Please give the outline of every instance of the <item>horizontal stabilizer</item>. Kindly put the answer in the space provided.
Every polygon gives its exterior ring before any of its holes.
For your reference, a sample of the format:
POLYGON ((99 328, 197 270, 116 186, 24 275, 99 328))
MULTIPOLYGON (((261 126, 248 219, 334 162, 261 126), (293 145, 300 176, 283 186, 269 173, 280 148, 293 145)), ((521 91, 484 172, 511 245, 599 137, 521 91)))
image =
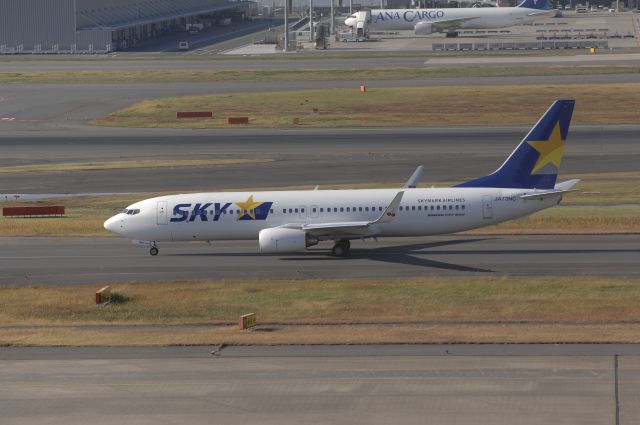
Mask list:
POLYGON ((581 180, 578 179, 573 179, 557 184, 554 189, 531 193, 519 196, 524 199, 544 199, 550 197, 556 196, 573 191, 571 188, 581 180))
POLYGON ((580 181, 580 179, 571 179, 555 185, 554 189, 568 191, 580 181))

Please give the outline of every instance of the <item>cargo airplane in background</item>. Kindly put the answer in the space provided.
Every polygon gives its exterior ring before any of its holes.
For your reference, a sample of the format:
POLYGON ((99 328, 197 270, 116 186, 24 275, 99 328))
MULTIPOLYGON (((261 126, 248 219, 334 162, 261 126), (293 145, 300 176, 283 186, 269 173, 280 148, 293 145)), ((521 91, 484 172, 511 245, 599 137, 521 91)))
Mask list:
POLYGON ((324 241, 333 241, 332 255, 343 256, 348 254, 351 240, 370 238, 439 235, 482 227, 526 216, 557 204, 578 180, 556 183, 574 106, 574 100, 556 100, 501 166, 494 173, 447 188, 414 188, 419 169, 403 188, 393 189, 286 191, 202 193, 183 194, 158 197, 137 202, 103 223, 106 229, 149 246, 151 255, 158 255, 157 242, 183 241, 258 240, 260 251, 266 253, 287 253, 300 251, 324 241))
POLYGON ((460 8, 428 9, 376 9, 354 13, 345 20, 346 25, 357 30, 359 35, 366 35, 367 30, 381 31, 414 30, 416 35, 426 35, 438 32, 446 32, 448 37, 457 36, 457 29, 491 29, 508 27, 528 23, 538 18, 549 16, 549 0, 525 0, 516 7, 460 8))

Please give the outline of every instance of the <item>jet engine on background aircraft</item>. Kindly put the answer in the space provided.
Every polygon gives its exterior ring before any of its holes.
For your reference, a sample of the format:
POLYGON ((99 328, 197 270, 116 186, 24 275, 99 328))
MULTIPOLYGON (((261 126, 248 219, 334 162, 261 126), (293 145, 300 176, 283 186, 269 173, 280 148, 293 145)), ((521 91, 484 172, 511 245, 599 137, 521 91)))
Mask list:
POLYGON ((415 25, 414 30, 416 35, 427 35, 432 34, 433 30, 433 24, 429 22, 419 22, 415 25))
POLYGON ((267 228, 269 229, 264 229, 259 232, 259 243, 260 251, 264 253, 273 253, 294 252, 303 251, 309 246, 316 245, 318 240, 311 240, 304 231, 298 229, 280 228, 267 228))

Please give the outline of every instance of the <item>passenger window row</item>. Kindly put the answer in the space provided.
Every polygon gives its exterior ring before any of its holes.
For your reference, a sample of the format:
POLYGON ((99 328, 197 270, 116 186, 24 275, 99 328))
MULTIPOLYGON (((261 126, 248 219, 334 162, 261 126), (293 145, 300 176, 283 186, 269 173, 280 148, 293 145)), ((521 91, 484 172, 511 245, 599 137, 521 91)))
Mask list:
MULTIPOLYGON (((221 210, 221 214, 238 215, 243 214, 250 214, 259 213, 260 211, 259 209, 257 210, 252 209, 250 210, 231 209, 221 210)), ((215 214, 215 210, 210 210, 208 214, 213 215, 215 214)), ((273 209, 269 209, 270 213, 273 213, 274 211, 273 209)))
MULTIPOLYGON (((315 207, 311 209, 313 213, 324 213, 350 212, 367 212, 383 211, 384 207, 330 207, 324 208, 326 207, 317 208, 319 207, 315 207)), ((298 213, 299 209, 295 208, 293 209, 291 208, 287 209, 285 208, 281 211, 284 213, 298 213)), ((302 207, 299 212, 303 213, 306 211, 302 207)))
POLYGON ((420 205, 416 206, 400 206, 399 209, 401 211, 430 211, 451 210, 449 211, 456 210, 465 210, 465 205, 435 205, 425 206, 420 205))
MULTIPOLYGON (((310 210, 314 213, 362 212, 381 212, 385 209, 381 206, 376 207, 314 207, 310 210)), ((416 206, 400 206, 398 211, 442 211, 465 210, 465 205, 436 205, 424 206, 420 205, 416 206)), ((227 215, 254 214, 257 210, 252 210, 229 209, 221 211, 221 213, 227 215)), ((282 208, 282 214, 294 214, 305 213, 305 208, 282 208)), ((131 215, 139 214, 140 210, 139 209, 133 210, 128 210, 124 209, 123 213, 131 215)), ((210 215, 215 215, 215 210, 209 211, 210 215)), ((272 215, 274 212, 274 208, 269 210, 272 215)))

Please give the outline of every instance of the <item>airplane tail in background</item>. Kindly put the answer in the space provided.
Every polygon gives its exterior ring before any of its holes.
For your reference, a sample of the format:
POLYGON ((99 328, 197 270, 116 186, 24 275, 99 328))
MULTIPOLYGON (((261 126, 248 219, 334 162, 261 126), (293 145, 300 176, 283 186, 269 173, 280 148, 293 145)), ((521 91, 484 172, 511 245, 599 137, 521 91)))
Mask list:
POLYGON ((518 7, 531 9, 544 10, 548 10, 550 5, 549 4, 549 0, 525 0, 516 7, 518 7))
POLYGON ((574 100, 556 100, 497 171, 489 175, 460 184, 456 187, 524 188, 531 189, 552 189, 555 185, 564 150, 575 102, 574 100))

